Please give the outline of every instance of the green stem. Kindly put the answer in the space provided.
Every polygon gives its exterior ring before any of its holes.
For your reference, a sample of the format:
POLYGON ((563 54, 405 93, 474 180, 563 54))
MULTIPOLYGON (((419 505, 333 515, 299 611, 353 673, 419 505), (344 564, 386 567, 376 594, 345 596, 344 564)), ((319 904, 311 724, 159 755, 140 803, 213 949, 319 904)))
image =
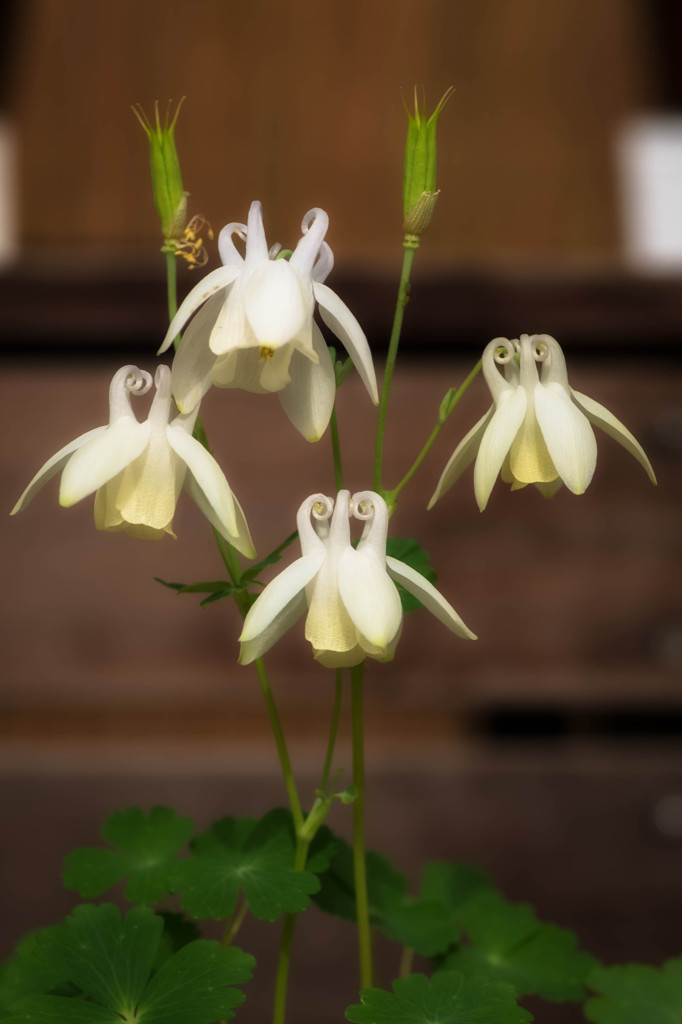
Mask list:
POLYGON ((319 790, 323 797, 326 795, 327 788, 338 730, 342 701, 342 670, 337 667, 336 671, 335 696, 329 735, 326 754, 319 790))
MULTIPOLYGON (((288 913, 285 917, 281 938, 276 978, 273 1014, 273 1024, 284 1024, 286 1012, 286 1002, 291 951, 297 915, 288 913)), ((299 839, 297 843, 294 864, 294 870, 301 871, 305 868, 309 845, 309 841, 303 841, 299 839)))
POLYGON ((399 973, 399 978, 404 978, 411 974, 414 956, 414 950, 409 947, 403 947, 400 964, 399 973))
POLYGON ((335 488, 337 493, 343 489, 343 476, 341 452, 338 425, 335 405, 331 413, 330 425, 330 432, 334 465, 335 488))
POLYGON ((450 400, 447 411, 441 414, 428 439, 413 464, 397 486, 386 495, 389 506, 394 508, 397 497, 416 472, 424 460, 443 426, 463 395, 481 371, 482 364, 480 359, 476 364, 463 383, 456 391, 450 400))
POLYGON ((404 312, 409 298, 410 276, 412 264, 416 249, 405 246, 397 299, 382 386, 378 415, 374 462, 373 489, 381 494, 382 488, 382 473, 384 438, 388 403, 393 373, 397 355, 404 312))
POLYGON ((283 776, 288 795, 296 833, 298 833, 304 822, 304 817, 296 785, 280 720, 270 686, 265 665, 262 658, 258 658, 254 662, 258 675, 276 744, 283 776))
POLYGON ((353 780, 357 795, 353 805, 353 857, 361 988, 372 987, 373 970, 365 853, 364 806, 364 734, 363 709, 363 673, 364 663, 351 667, 353 768, 353 780))
POLYGON ((241 906, 227 919, 221 943, 224 946, 229 946, 236 936, 249 910, 248 902, 243 897, 241 906))

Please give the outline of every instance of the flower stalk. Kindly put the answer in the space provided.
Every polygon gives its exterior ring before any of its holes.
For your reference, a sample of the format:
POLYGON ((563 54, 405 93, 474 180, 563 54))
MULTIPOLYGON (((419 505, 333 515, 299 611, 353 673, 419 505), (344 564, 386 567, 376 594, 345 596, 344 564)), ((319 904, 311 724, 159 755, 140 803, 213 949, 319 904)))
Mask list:
POLYGON ((353 781, 357 796, 353 804, 353 857, 360 978, 361 989, 370 988, 373 982, 372 946, 366 868, 365 839, 365 769, 364 746, 363 673, 364 663, 351 667, 351 695, 353 770, 353 781))
POLYGON ((383 495, 382 476, 384 442, 388 405, 393 374, 397 357, 405 308, 409 300, 410 278, 415 249, 407 246, 404 251, 396 305, 382 384, 378 413, 373 472, 373 489, 383 495))

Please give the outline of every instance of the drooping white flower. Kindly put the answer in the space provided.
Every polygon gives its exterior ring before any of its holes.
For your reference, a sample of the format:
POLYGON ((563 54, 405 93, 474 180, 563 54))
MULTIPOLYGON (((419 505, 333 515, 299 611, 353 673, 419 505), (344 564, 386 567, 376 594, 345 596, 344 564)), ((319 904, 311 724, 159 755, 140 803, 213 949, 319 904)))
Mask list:
POLYGON ((357 320, 338 296, 323 283, 333 266, 333 253, 324 239, 328 225, 328 215, 317 207, 306 213, 302 223, 302 236, 289 260, 275 258, 281 247, 268 248, 263 227, 261 203, 253 202, 249 211, 248 224, 232 223, 223 228, 218 239, 223 266, 208 274, 186 297, 172 321, 159 352, 164 352, 196 312, 185 332, 173 364, 173 394, 180 410, 188 414, 213 384, 224 388, 236 387, 257 393, 277 392, 284 410, 296 427, 310 442, 320 439, 328 424, 335 399, 335 378, 329 351, 312 316, 317 301, 323 320, 347 349, 374 403, 378 403, 377 385, 369 345, 357 320), (247 240, 244 258, 233 241, 234 234, 247 240))
POLYGON ((621 422, 603 406, 569 386, 564 355, 558 343, 548 335, 521 335, 520 340, 494 339, 484 350, 482 361, 483 374, 493 397, 493 405, 461 441, 447 464, 429 504, 429 509, 449 489, 475 458, 474 491, 480 510, 485 509, 498 474, 515 490, 534 483, 548 497, 564 483, 574 494, 582 494, 590 483, 596 466, 597 446, 591 423, 601 428, 639 461, 654 485, 656 480, 651 464, 640 444, 621 422))
POLYGON ((451 606, 428 580, 410 566, 386 554, 388 511, 384 499, 372 491, 357 492, 351 499, 348 491, 342 490, 335 500, 322 494, 315 494, 307 498, 298 509, 297 520, 302 556, 280 573, 261 593, 247 614, 241 636, 240 663, 246 664, 263 655, 307 610, 305 637, 312 644, 315 659, 327 667, 353 666, 369 656, 383 662, 392 659, 401 630, 403 615, 400 597, 393 579, 405 587, 440 621, 459 637, 476 639, 451 606), (365 522, 364 530, 356 549, 351 546, 350 521, 352 517, 365 522))
POLYGON ((207 450, 191 436, 198 408, 188 415, 179 415, 169 422, 171 406, 171 374, 168 366, 158 366, 155 381, 156 390, 147 421, 140 423, 133 413, 130 395, 147 393, 152 384, 151 374, 129 364, 117 371, 109 387, 110 422, 80 436, 57 452, 37 473, 16 504, 11 515, 23 510, 47 481, 63 469, 58 500, 66 508, 95 492, 94 516, 97 529, 123 531, 143 539, 160 539, 167 533, 173 535, 172 522, 179 493, 184 488, 198 505, 214 527, 235 547, 249 558, 255 553, 243 512, 217 463, 207 450))

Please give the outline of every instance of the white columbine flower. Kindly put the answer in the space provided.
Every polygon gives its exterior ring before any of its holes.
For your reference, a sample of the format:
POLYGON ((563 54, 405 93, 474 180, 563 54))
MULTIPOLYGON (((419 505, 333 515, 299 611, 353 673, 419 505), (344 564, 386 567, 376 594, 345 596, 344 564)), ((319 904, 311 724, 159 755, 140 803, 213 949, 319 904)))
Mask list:
POLYGON ((252 202, 247 225, 232 223, 223 228, 218 239, 223 266, 208 274, 186 297, 172 321, 159 352, 164 352, 196 312, 184 335, 173 364, 173 392, 180 411, 189 412, 213 384, 222 387, 236 387, 257 393, 277 392, 286 414, 308 441, 319 440, 328 425, 335 398, 335 377, 329 350, 312 316, 317 301, 323 320, 347 349, 374 403, 378 403, 377 385, 370 350, 361 326, 347 307, 324 282, 333 265, 333 253, 324 239, 328 225, 328 215, 316 207, 303 217, 301 239, 289 259, 276 259, 280 246, 268 250, 263 226, 261 202, 252 202), (240 254, 232 239, 234 234, 246 239, 245 257, 240 254))
POLYGON ((146 422, 140 423, 133 414, 130 395, 147 393, 152 383, 151 375, 130 364, 117 371, 109 387, 110 423, 81 435, 50 458, 32 480, 13 509, 12 514, 21 511, 48 480, 62 469, 59 502, 67 508, 95 491, 95 523, 98 529, 126 532, 140 538, 159 539, 172 531, 172 522, 178 496, 183 486, 212 524, 231 544, 249 558, 255 553, 243 512, 216 461, 202 445, 191 436, 198 407, 189 416, 179 415, 169 423, 171 404, 171 374, 168 366, 158 366, 155 381, 156 391, 146 422))
POLYGON ((475 639, 454 609, 422 575, 401 561, 386 555, 388 513, 385 500, 372 491, 359 492, 352 496, 345 490, 338 493, 336 501, 320 493, 308 497, 299 508, 297 520, 302 556, 277 576, 261 593, 247 614, 241 636, 240 663, 247 664, 261 656, 307 611, 305 637, 312 645, 315 659, 327 667, 354 666, 369 656, 384 662, 392 658, 401 631, 403 611, 395 580, 409 591, 448 628, 460 637, 475 639), (364 529, 356 550, 351 546, 350 517, 365 521, 364 529))
POLYGON ((591 481, 596 466, 597 446, 591 423, 597 426, 619 443, 639 461, 655 485, 656 479, 648 458, 636 439, 616 417, 596 401, 570 388, 564 356, 559 344, 549 335, 521 335, 520 340, 494 339, 484 350, 482 361, 483 374, 493 397, 493 406, 462 440, 447 464, 429 504, 430 509, 475 458, 474 491, 480 510, 485 509, 498 474, 515 490, 534 483, 548 497, 564 483, 575 494, 583 493, 591 481), (504 377, 497 366, 504 366, 504 377))

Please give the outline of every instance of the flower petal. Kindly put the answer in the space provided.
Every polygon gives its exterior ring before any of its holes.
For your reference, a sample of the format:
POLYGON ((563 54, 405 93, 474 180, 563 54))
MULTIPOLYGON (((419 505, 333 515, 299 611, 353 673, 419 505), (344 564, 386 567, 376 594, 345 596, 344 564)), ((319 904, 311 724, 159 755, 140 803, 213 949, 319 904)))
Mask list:
MULTIPOLYGON (((329 224, 328 214, 320 208, 313 208, 304 215, 301 226, 302 235, 290 259, 290 263, 305 279, 310 279, 314 265, 318 259, 329 224)), ((320 280, 322 276, 317 276, 315 280, 320 280)), ((327 253, 324 258, 328 258, 327 253)))
POLYGON ((220 267, 206 275, 189 293, 183 301, 171 322, 163 342, 157 353, 159 355, 166 351, 170 346, 175 338, 195 311, 214 294, 232 284, 242 271, 240 266, 231 265, 220 267))
POLYGON ((187 328, 173 360, 172 369, 172 390, 178 409, 183 413, 188 413, 196 407, 210 388, 212 381, 211 372, 217 358, 209 346, 210 333, 226 298, 225 294, 223 289, 210 298, 201 308, 187 328))
POLYGON ((494 413, 494 406, 492 406, 459 443, 447 464, 441 476, 435 491, 427 506, 427 510, 431 509, 435 504, 451 487, 475 458, 484 432, 494 413))
POLYGON ((236 534, 230 534, 226 533, 226 524, 218 515, 197 483, 191 471, 188 468, 183 487, 185 492, 196 504, 212 526, 246 557, 254 558, 256 554, 251 538, 245 514, 233 493, 234 513, 236 524, 236 534))
POLYGON ((300 596, 305 600, 304 591, 306 586, 315 577, 325 558, 325 550, 319 550, 298 559, 286 568, 268 584, 247 613, 239 642, 248 643, 267 631, 281 614, 285 611, 292 601, 300 596))
POLYGON ((253 557, 255 553, 247 527, 245 536, 243 532, 245 520, 240 523, 237 511, 237 503, 225 477, 213 456, 196 439, 186 434, 182 429, 170 424, 167 429, 168 443, 187 466, 196 485, 203 494, 215 517, 212 521, 221 534, 227 538, 235 547, 248 557, 253 557))
POLYGON ((474 490, 477 502, 481 511, 485 509, 496 479, 516 434, 524 419, 527 401, 525 390, 521 387, 507 389, 501 392, 494 412, 484 432, 480 445, 474 471, 474 490))
POLYGON ((312 298, 306 290, 299 274, 285 259, 279 260, 265 260, 250 274, 245 291, 244 302, 245 314, 260 346, 277 348, 290 342, 300 334, 312 316, 312 298))
POLYGON ((104 503, 101 513, 106 526, 119 520, 132 525, 140 525, 156 531, 172 532, 172 522, 178 497, 186 472, 184 464, 180 463, 166 439, 166 426, 153 426, 150 416, 149 440, 140 455, 126 466, 124 470, 97 491, 104 503))
POLYGON ((327 286, 319 282, 313 282, 313 293, 319 305, 323 321, 342 342, 374 403, 376 406, 379 400, 375 373, 370 350, 365 334, 354 316, 342 300, 327 286))
POLYGON ((34 476, 9 514, 13 515, 23 510, 31 501, 35 495, 49 479, 58 473, 73 453, 108 430, 109 426, 105 425, 93 429, 81 435, 62 448, 49 459, 45 463, 34 476))
POLYGON ((268 393, 261 383, 261 376, 263 367, 258 348, 233 349, 218 357, 213 365, 211 373, 211 379, 214 385, 221 388, 239 388, 257 394, 264 394, 268 393))
POLYGON ((125 416, 117 419, 104 431, 76 451, 66 464, 61 481, 59 502, 64 507, 69 507, 95 491, 123 470, 141 454, 149 441, 150 427, 148 422, 138 423, 135 419, 125 416))
POLYGON ((334 405, 336 390, 334 370, 328 348, 317 325, 313 323, 313 345, 320 361, 316 364, 296 350, 293 354, 289 368, 290 382, 278 395, 283 408, 291 422, 308 441, 313 442, 319 440, 327 428, 334 405))
POLYGON ((246 665, 264 655, 280 638, 305 612, 307 608, 305 593, 301 591, 274 617, 266 627, 251 640, 242 641, 240 647, 239 664, 246 665))
POLYGON ((368 652, 373 655, 382 655, 398 632, 402 621, 402 606, 397 589, 371 547, 358 551, 349 546, 340 557, 338 565, 338 588, 341 599, 358 633, 367 640, 371 648, 368 652))
POLYGON ((559 383, 539 384, 534 387, 533 396, 536 416, 550 456, 559 475, 566 485, 573 493, 582 494, 590 483, 596 466, 597 450, 596 440, 588 419, 573 402, 564 387, 559 383))
POLYGON ((289 372, 289 367, 294 350, 291 345, 285 345, 274 350, 272 354, 264 357, 260 362, 261 371, 260 376, 260 385, 267 393, 278 392, 288 386, 291 380, 289 372))
POLYGON ((591 422, 624 447, 642 465, 653 484, 657 483, 656 477, 650 462, 643 449, 636 439, 624 425, 606 408, 594 400, 572 389, 571 394, 575 403, 591 422))
POLYGON ((403 586, 415 597, 442 623, 459 637, 470 639, 476 639, 476 635, 468 628, 454 609, 433 585, 414 569, 397 559, 387 555, 386 561, 388 574, 403 586))

